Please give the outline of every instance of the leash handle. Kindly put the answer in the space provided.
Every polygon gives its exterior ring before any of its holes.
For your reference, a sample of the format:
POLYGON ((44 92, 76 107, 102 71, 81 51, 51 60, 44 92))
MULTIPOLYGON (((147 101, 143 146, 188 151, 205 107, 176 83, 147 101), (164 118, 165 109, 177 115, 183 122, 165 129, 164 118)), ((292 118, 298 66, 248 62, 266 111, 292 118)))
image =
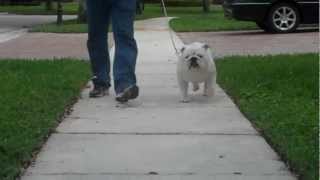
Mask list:
POLYGON ((175 52, 178 57, 179 53, 179 52, 176 46, 174 39, 173 33, 171 28, 170 27, 169 19, 168 17, 167 10, 164 0, 161 0, 162 5, 164 14, 167 19, 167 23, 169 28, 168 32, 169 31, 171 42, 175 51, 175 52))

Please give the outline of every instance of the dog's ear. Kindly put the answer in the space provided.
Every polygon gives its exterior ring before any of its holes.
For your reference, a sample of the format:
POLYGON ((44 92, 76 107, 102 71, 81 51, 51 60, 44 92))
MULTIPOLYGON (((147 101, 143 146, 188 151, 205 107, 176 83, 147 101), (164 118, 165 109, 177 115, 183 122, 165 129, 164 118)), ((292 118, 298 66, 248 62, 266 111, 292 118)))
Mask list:
POLYGON ((210 48, 208 44, 204 44, 203 47, 206 51, 207 50, 210 48))
POLYGON ((184 45, 180 50, 181 54, 182 53, 185 51, 186 47, 184 45))

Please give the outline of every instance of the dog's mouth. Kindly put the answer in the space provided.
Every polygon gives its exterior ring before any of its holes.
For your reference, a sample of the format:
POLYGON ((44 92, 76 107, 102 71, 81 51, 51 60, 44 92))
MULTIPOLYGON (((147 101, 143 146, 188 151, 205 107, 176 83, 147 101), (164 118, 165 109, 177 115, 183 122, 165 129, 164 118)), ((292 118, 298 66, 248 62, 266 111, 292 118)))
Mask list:
POLYGON ((200 67, 198 63, 198 59, 196 57, 192 57, 189 61, 189 69, 194 68, 199 68, 200 67))

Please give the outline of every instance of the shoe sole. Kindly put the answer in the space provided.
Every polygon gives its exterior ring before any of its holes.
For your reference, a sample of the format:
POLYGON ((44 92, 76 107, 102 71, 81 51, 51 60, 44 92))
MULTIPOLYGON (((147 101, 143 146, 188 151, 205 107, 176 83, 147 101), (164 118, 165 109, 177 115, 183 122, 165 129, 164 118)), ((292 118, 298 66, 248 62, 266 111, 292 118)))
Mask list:
POLYGON ((129 100, 137 98, 139 94, 139 88, 136 86, 132 86, 134 87, 131 87, 124 91, 123 95, 120 97, 116 97, 116 100, 119 102, 124 103, 128 101, 129 100))

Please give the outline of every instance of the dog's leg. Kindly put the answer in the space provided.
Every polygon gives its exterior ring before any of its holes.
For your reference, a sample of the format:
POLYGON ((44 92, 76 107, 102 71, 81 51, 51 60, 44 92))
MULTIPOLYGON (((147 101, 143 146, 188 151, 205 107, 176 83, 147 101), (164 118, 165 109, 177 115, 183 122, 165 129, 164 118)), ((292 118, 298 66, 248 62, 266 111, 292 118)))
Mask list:
POLYGON ((188 82, 187 82, 183 80, 179 80, 179 86, 181 91, 182 97, 181 102, 186 103, 190 101, 190 98, 188 96, 188 82))
POLYGON ((216 76, 213 72, 210 77, 205 81, 204 90, 204 94, 202 95, 210 97, 214 96, 215 92, 216 80, 216 76))
POLYGON ((200 87, 199 88, 199 83, 194 82, 193 85, 193 90, 194 92, 198 91, 200 87))

